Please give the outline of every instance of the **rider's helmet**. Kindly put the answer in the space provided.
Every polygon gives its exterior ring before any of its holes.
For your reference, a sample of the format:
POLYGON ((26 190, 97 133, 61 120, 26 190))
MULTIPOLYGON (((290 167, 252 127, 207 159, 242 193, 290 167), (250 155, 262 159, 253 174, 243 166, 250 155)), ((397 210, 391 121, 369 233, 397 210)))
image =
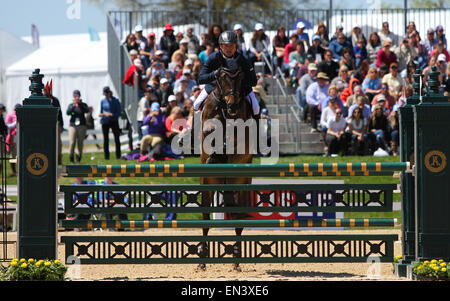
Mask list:
POLYGON ((237 34, 232 31, 224 31, 219 37, 219 44, 237 44, 237 40, 238 40, 237 34))

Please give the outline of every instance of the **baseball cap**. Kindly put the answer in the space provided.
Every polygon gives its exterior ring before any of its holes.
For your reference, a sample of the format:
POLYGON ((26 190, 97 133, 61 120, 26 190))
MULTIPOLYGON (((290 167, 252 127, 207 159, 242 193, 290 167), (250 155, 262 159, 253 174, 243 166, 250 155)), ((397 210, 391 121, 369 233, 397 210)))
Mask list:
POLYGON ((262 23, 256 23, 255 26, 255 31, 262 30, 264 29, 264 27, 262 23))
POLYGON ((300 29, 305 28, 305 24, 304 23, 300 21, 300 22, 297 23, 296 28, 300 29))
POLYGON ((151 112, 158 111, 160 108, 160 104, 157 102, 153 102, 151 105, 151 112))
POLYGON ((160 84, 164 84, 169 82, 167 78, 163 78, 160 80, 160 84))
POLYGON ((184 37, 185 38, 181 39, 180 44, 188 44, 190 40, 188 39, 190 38, 184 37))
POLYGON ((174 95, 170 95, 168 98, 168 102, 176 101, 176 96, 174 95))
POLYGON ((437 61, 442 61, 446 62, 446 57, 444 53, 443 53, 439 54, 439 55, 437 59, 437 61))
POLYGON ((156 56, 162 55, 165 53, 161 50, 157 50, 155 53, 156 56))
POLYGON ((242 25, 240 24, 235 24, 233 30, 242 30, 242 25))
POLYGON ((391 42, 390 39, 386 39, 383 43, 383 46, 391 46, 391 42))
POLYGON ((143 27, 140 25, 136 25, 135 28, 135 32, 139 32, 143 31, 143 27))
MULTIPOLYGON (((182 75, 179 79, 180 82, 184 81, 188 81, 188 78, 184 75, 182 75)), ((184 72, 183 70, 183 74, 186 74, 184 72)))
POLYGON ((316 40, 320 40, 321 39, 319 35, 315 35, 312 37, 312 41, 316 40))
POLYGON ((386 97, 384 95, 380 94, 377 99, 377 102, 386 101, 386 97))
POLYGON ((310 63, 308 66, 308 70, 318 70, 317 65, 314 63, 310 63))
POLYGON ((135 49, 133 49, 129 51, 130 56, 137 56, 138 55, 138 51, 135 49))
POLYGON ((184 66, 191 65, 193 65, 193 61, 191 59, 187 59, 184 64, 184 66))
POLYGON ((103 94, 105 94, 111 91, 109 86, 105 86, 103 89, 103 94))
POLYGON ((317 76, 317 79, 320 79, 329 80, 329 78, 326 73, 322 72, 319 72, 317 76))
POLYGON ((433 28, 429 28, 427 31, 427 35, 428 34, 434 33, 434 29, 433 28))
POLYGON ((437 31, 443 30, 443 26, 442 25, 438 25, 436 28, 436 32, 437 31))
POLYGON ((182 75, 183 73, 183 75, 186 74, 191 74, 191 70, 189 69, 183 69, 182 75))
POLYGON ((153 37, 151 36, 155 37, 157 35, 153 32, 151 32, 150 34, 149 32, 148 38, 153 37))
POLYGON ((79 90, 74 90, 73 92, 73 96, 75 96, 76 95, 81 96, 81 94, 79 90))

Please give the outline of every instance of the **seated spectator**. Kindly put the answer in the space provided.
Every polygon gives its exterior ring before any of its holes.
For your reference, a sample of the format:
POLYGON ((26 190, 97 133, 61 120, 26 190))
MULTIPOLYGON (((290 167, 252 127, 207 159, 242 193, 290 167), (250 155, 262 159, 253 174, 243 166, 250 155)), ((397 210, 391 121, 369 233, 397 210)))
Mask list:
POLYGON ((193 63, 191 76, 192 80, 198 82, 198 78, 200 74, 202 66, 202 61, 197 57, 193 59, 193 63))
POLYGON ((328 49, 332 52, 332 58, 338 61, 342 59, 344 49, 347 48, 352 48, 352 45, 350 41, 348 41, 343 33, 339 33, 336 40, 333 40, 330 44, 328 49))
POLYGON ((155 157, 161 153, 162 147, 164 145, 165 129, 165 123, 166 117, 160 109, 159 103, 155 102, 151 104, 150 113, 144 118, 143 124, 148 126, 146 135, 142 139, 140 145, 140 155, 147 155, 150 161, 156 161, 155 157))
POLYGON ((168 70, 171 74, 172 79, 176 79, 176 76, 180 70, 182 70, 184 66, 184 58, 182 54, 177 54, 175 57, 175 61, 169 63, 168 70))
POLYGON ((368 121, 368 129, 369 133, 368 136, 374 146, 373 151, 381 147, 383 149, 388 152, 390 151, 387 145, 386 141, 386 137, 388 133, 388 121, 386 116, 383 112, 384 110, 381 105, 377 104, 375 107, 373 112, 370 117, 368 121))
MULTIPOLYGON (((194 92, 191 98, 187 99, 184 101, 181 113, 184 118, 188 118, 189 114, 190 116, 191 111, 193 108, 193 102, 200 92, 200 90, 198 90, 198 93, 194 92)), ((195 87, 194 90, 195 91, 195 87)), ((198 89, 200 88, 196 88, 198 89)))
POLYGON ((428 72, 430 72, 432 67, 435 66, 437 67, 437 56, 433 56, 435 55, 431 56, 427 65, 423 70, 422 72, 423 78, 423 84, 425 85, 427 84, 428 76, 428 72))
POLYGON ((445 96, 450 96, 450 64, 447 64, 446 73, 446 78, 444 84, 444 92, 443 92, 445 96))
POLYGON ((390 66, 390 73, 386 74, 382 79, 382 83, 387 83, 389 87, 389 92, 393 97, 397 99, 400 95, 403 87, 404 86, 403 79, 399 76, 398 71, 398 67, 397 63, 392 63, 390 66))
POLYGON ((168 103, 168 100, 169 96, 173 94, 173 90, 168 79, 166 78, 164 78, 160 80, 160 84, 159 93, 157 94, 162 95, 159 97, 161 97, 160 101, 161 107, 167 107, 168 103))
POLYGON ((438 57, 440 54, 444 54, 446 58, 446 62, 449 62, 450 60, 450 55, 445 47, 444 42, 443 44, 442 40, 438 40, 438 41, 435 47, 431 53, 430 55, 431 57, 434 56, 438 57))
POLYGON ((312 39, 312 43, 311 47, 308 48, 307 55, 312 55, 315 60, 316 65, 317 64, 321 62, 324 58, 325 50, 321 45, 321 41, 322 41, 321 37, 318 35, 314 35, 312 39))
POLYGON ((208 36, 207 33, 202 33, 200 36, 200 44, 198 52, 198 55, 202 50, 203 52, 206 48, 206 42, 208 41, 207 36, 208 36))
POLYGON ((377 59, 377 54, 382 48, 382 46, 381 41, 379 36, 376 32, 372 32, 369 37, 368 43, 367 43, 366 47, 369 63, 370 65, 375 63, 376 65, 377 59))
POLYGON ((177 93, 181 96, 178 97, 174 95, 170 95, 168 98, 168 104, 165 111, 165 116, 168 117, 173 109, 176 107, 180 107, 180 105, 178 103, 178 99, 182 98, 182 93, 177 93))
MULTIPOLYGON (((338 36, 338 35, 342 33, 343 35, 343 26, 341 25, 337 25, 336 28, 336 32, 335 32, 330 40, 330 42, 336 40, 337 40, 338 36)), ((347 37, 344 38, 347 40, 347 37)), ((351 41, 350 42, 351 44, 351 41)))
POLYGON ((377 57, 377 62, 376 66, 380 68, 381 64, 385 64, 388 68, 390 67, 391 63, 397 62, 397 57, 394 52, 391 51, 391 45, 392 45, 390 40, 385 40, 383 43, 383 48, 378 52, 377 57))
POLYGON ((331 85, 333 85, 337 86, 339 94, 345 89, 349 86, 349 82, 350 78, 348 74, 348 68, 344 65, 342 65, 339 70, 339 72, 338 76, 334 78, 331 82, 331 85))
POLYGON ((308 68, 309 64, 314 63, 315 60, 314 59, 311 55, 306 55, 305 61, 303 65, 300 65, 294 73, 293 76, 291 83, 293 88, 296 89, 298 85, 300 80, 304 75, 308 73, 308 68))
POLYGON ((373 112, 377 106, 378 105, 382 107, 383 109, 383 113, 387 116, 389 115, 391 111, 390 110, 386 104, 386 97, 385 99, 384 95, 379 95, 381 96, 377 97, 377 103, 373 106, 372 106, 371 110, 373 114, 373 112))
POLYGON ((320 118, 322 108, 328 99, 328 86, 329 79, 327 75, 323 72, 319 72, 317 76, 317 82, 312 83, 306 90, 306 99, 308 112, 310 113, 312 130, 310 132, 320 132, 317 128, 318 124, 317 123, 317 119, 320 118))
POLYGON ((399 137, 399 119, 398 106, 395 106, 392 111, 389 115, 388 120, 390 132, 391 140, 391 145, 392 155, 396 156, 398 155, 399 137))
POLYGON ((182 109, 179 107, 174 107, 171 111, 170 115, 166 118, 165 122, 166 134, 167 143, 170 144, 173 138, 174 137, 179 134, 182 133, 183 129, 186 128, 186 120, 183 116, 182 113, 182 109))
MULTIPOLYGON (((411 85, 406 85, 405 89, 404 89, 402 94, 401 97, 399 97, 396 103, 394 101, 394 104, 390 110, 391 111, 396 107, 401 107, 405 105, 408 98, 412 97, 414 93, 414 91, 411 85)), ((386 105, 388 105, 388 100, 386 101, 386 105)), ((385 98, 387 99, 389 98, 385 98)))
POLYGON ((237 50, 241 52, 246 59, 248 59, 248 50, 246 45, 245 40, 243 33, 242 26, 241 24, 235 24, 233 28, 233 30, 236 34, 238 38, 238 45, 237 50))
POLYGON ((431 54, 431 53, 437 44, 438 41, 436 37, 435 36, 435 32, 433 28, 429 28, 427 31, 427 36, 422 43, 422 46, 424 49, 426 56, 425 58, 428 60, 430 58, 431 54))
POLYGON ((381 43, 384 45, 384 43, 387 39, 388 40, 395 45, 398 45, 397 39, 393 32, 392 33, 389 29, 389 24, 386 20, 382 25, 382 29, 378 34, 380 38, 381 43))
POLYGON ((345 48, 342 53, 342 57, 340 61, 339 62, 339 66, 341 66, 345 65, 348 69, 349 74, 353 73, 356 69, 355 61, 354 60, 352 56, 352 50, 349 48, 345 48))
POLYGON ((379 78, 381 78, 381 80, 384 76, 385 75, 389 72, 389 70, 388 66, 383 63, 383 64, 380 65, 380 67, 378 67, 379 74, 379 78))
POLYGON ((361 61, 360 66, 350 75, 353 77, 357 78, 361 84, 363 82, 367 75, 370 67, 369 63, 367 59, 365 59, 361 61))
POLYGON ((158 75, 161 78, 165 77, 165 68, 164 63, 158 60, 154 60, 151 64, 149 68, 147 69, 145 73, 147 78, 151 78, 158 75))
POLYGON ((404 36, 402 42, 402 43, 395 51, 398 61, 398 72, 401 72, 406 69, 408 63, 412 61, 419 56, 419 52, 417 48, 410 45, 410 39, 408 36, 404 36))
POLYGON ((150 103, 153 90, 148 88, 145 92, 145 96, 140 99, 138 103, 137 112, 137 128, 138 136, 139 140, 141 140, 143 136, 142 131, 143 120, 148 113, 150 108, 150 103))
POLYGON ((392 111, 393 107, 396 103, 396 98, 392 96, 389 92, 389 87, 387 83, 382 83, 380 93, 374 96, 372 100, 371 105, 374 107, 378 102, 378 98, 383 97, 384 97, 385 101, 385 107, 390 111, 392 111))
POLYGON ((129 53, 129 54, 131 61, 132 62, 133 62, 138 58, 138 54, 139 54, 137 50, 133 49, 131 49, 129 53))
POLYGON ((303 120, 306 120, 307 109, 306 94, 307 89, 312 83, 316 82, 317 71, 317 67, 315 63, 310 63, 308 66, 308 73, 301 77, 299 81, 299 85, 297 89, 296 88, 296 93, 299 105, 303 108, 303 120))
POLYGON ((184 85, 185 85, 185 88, 181 90, 185 91, 185 99, 189 98, 190 95, 193 87, 198 85, 197 84, 194 80, 191 79, 191 70, 187 69, 186 69, 184 70, 183 71, 183 75, 175 82, 174 86, 174 90, 184 85))
POLYGON ((371 115, 371 109, 370 105, 366 104, 366 100, 364 96, 358 96, 356 99, 356 103, 350 106, 348 110, 348 116, 352 116, 354 109, 356 109, 358 107, 362 110, 363 116, 364 118, 369 119, 371 115))
POLYGON ((156 36, 154 32, 151 32, 148 36, 147 41, 145 44, 141 43, 140 48, 141 59, 143 62, 145 67, 148 68, 153 60, 154 60, 158 47, 156 41, 156 36))
POLYGON ((186 81, 182 81, 180 86, 176 89, 174 89, 174 94, 176 98, 176 105, 180 107, 182 107, 185 99, 188 99, 190 96, 189 92, 188 94, 186 88, 187 88, 187 84, 186 81))
POLYGON ((199 53, 199 57, 201 60, 203 64, 205 64, 209 56, 214 52, 213 43, 211 41, 207 41, 205 45, 206 45, 206 49, 203 51, 199 53))
POLYGON ((179 43, 179 48, 176 50, 174 52, 171 57, 171 62, 174 62, 177 55, 181 54, 183 58, 183 62, 188 59, 187 53, 188 55, 188 45, 190 40, 187 38, 183 38, 179 43))
POLYGON ((363 115, 362 111, 358 106, 353 111, 351 115, 347 118, 348 130, 350 138, 351 143, 352 155, 363 155, 363 156, 368 154, 368 148, 369 144, 367 140, 367 119, 363 115))
MULTIPOLYGON (((320 22, 318 25, 317 31, 315 35, 319 36, 320 41, 320 45, 323 50, 324 48, 324 50, 328 48, 330 40, 329 41, 328 30, 323 22, 320 22)), ((313 38, 313 43, 314 41, 314 36, 313 38)), ((323 57, 323 54, 322 55, 323 57)))
POLYGON ((358 67, 359 67, 362 61, 368 58, 367 50, 365 44, 365 40, 361 38, 357 41, 357 42, 355 46, 353 48, 353 52, 355 59, 355 66, 358 67))
MULTIPOLYGON (((364 93, 361 85, 355 84, 353 90, 353 94, 348 97, 345 103, 345 105, 348 109, 349 108, 355 104, 357 103, 357 99, 358 97, 362 97, 364 101, 365 104, 370 104, 369 100, 365 95, 364 93)), ((348 112, 349 114, 350 116, 350 112, 348 112)))
POLYGON ((414 21, 410 21, 408 24, 406 31, 407 36, 408 35, 415 31, 417 31, 416 26, 414 21))
POLYGON ((132 50, 136 50, 139 54, 139 45, 136 41, 136 36, 132 33, 131 33, 126 37, 126 41, 122 44, 126 47, 128 53, 132 50))
POLYGON ((326 74, 328 78, 333 79, 338 75, 339 69, 340 68, 339 64, 332 59, 333 57, 333 52, 330 50, 325 50, 324 60, 318 64, 318 71, 326 74))
POLYGON ((348 103, 347 105, 347 100, 350 96, 354 94, 354 90, 355 86, 360 85, 360 81, 356 78, 352 77, 353 78, 350 78, 348 87, 343 90, 340 94, 340 97, 343 102, 345 105, 345 106, 349 107, 348 103))
POLYGON ((178 32, 175 36, 175 39, 178 45, 180 45, 181 40, 185 37, 184 36, 182 32, 178 32))
POLYGON ((281 27, 278 27, 276 36, 273 39, 272 45, 273 47, 273 57, 274 67, 282 67, 284 62, 285 46, 289 43, 289 39, 286 35, 284 27, 280 26, 281 27))
MULTIPOLYGON (((335 101, 337 104, 343 111, 344 116, 346 115, 344 111, 345 109, 344 105, 342 101, 339 97, 339 92, 337 86, 333 85, 330 85, 328 89, 328 92, 329 96, 327 102, 327 103, 331 100, 335 101)), ((326 105, 325 103, 324 106, 326 105)))
POLYGON ((289 64, 291 72, 290 73, 294 74, 294 76, 297 74, 298 68, 302 67, 305 62, 306 55, 305 50, 304 42, 300 40, 298 40, 295 45, 295 51, 291 52, 289 56, 289 64))
MULTIPOLYGON (((420 34, 417 32, 415 32, 409 35, 409 43, 410 47, 417 49, 418 53, 417 57, 410 61, 411 62, 417 62, 418 65, 420 69, 424 69, 423 68, 426 64, 428 55, 426 51, 425 47, 423 47, 423 43, 421 41, 420 34)), ((406 64, 409 65, 409 64, 410 63, 406 64)))
POLYGON ((270 61, 270 55, 267 47, 269 46, 270 42, 269 36, 266 35, 263 24, 257 23, 252 37, 250 41, 250 45, 249 49, 250 53, 249 55, 249 59, 252 63, 259 62, 264 62, 263 55, 270 61))
POLYGON ((321 132, 322 141, 324 146, 324 151, 325 153, 328 149, 326 139, 328 120, 335 117, 335 113, 337 108, 339 108, 336 97, 332 98, 330 98, 327 105, 322 111, 320 120, 321 132))
POLYGON ((441 53, 437 58, 437 64, 436 62, 437 70, 438 72, 439 70, 439 81, 443 84, 446 73, 446 60, 445 55, 441 53))
POLYGON ((442 42, 444 46, 444 48, 447 48, 447 41, 445 36, 443 27, 442 25, 438 25, 436 28, 436 36, 437 40, 442 42))
POLYGON ((328 146, 327 155, 328 157, 332 154, 337 154, 342 153, 342 155, 345 155, 347 151, 347 135, 345 134, 345 130, 347 126, 346 120, 342 116, 343 114, 341 109, 337 108, 335 112, 335 117, 329 118, 327 124, 327 128, 326 141, 328 146))
POLYGON ((298 37, 299 40, 304 42, 308 48, 309 46, 310 48, 309 34, 304 31, 306 26, 305 25, 304 23, 300 21, 300 22, 297 23, 296 28, 296 33, 298 37))
POLYGON ((369 70, 368 74, 364 80, 362 84, 362 90, 369 100, 369 102, 371 102, 375 95, 380 93, 381 91, 381 80, 378 76, 377 68, 372 66, 369 70))
POLYGON ((352 30, 351 37, 351 42, 353 47, 356 46, 356 45, 360 39, 362 39, 364 44, 366 44, 367 40, 364 35, 364 34, 361 29, 360 25, 355 25, 352 30))

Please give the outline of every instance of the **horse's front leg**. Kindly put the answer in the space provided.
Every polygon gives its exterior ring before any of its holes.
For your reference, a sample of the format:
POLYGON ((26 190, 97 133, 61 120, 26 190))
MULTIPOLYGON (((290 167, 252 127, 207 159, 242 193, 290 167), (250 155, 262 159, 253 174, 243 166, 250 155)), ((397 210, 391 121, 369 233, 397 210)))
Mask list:
MULTIPOLYGON (((236 258, 241 258, 242 254, 242 242, 237 240, 233 248, 233 257, 236 258)), ((243 231, 243 228, 235 228, 235 232, 237 237, 240 237, 243 231)), ((242 271, 239 265, 239 263, 235 263, 234 266, 234 270, 240 272, 242 271)))
MULTIPOLYGON (((202 193, 202 207, 207 207, 211 206, 212 197, 211 196, 211 192, 207 191, 202 193)), ((209 252, 208 243, 205 241, 201 243, 201 247, 199 253, 200 258, 208 258, 209 256, 209 252)), ((200 263, 197 268, 197 270, 200 270, 205 271, 206 269, 206 264, 204 263, 200 263)), ((208 213, 202 213, 203 220, 210 220, 210 214, 208 213)), ((203 235, 205 238, 208 236, 209 228, 203 228, 202 231, 203 235)))

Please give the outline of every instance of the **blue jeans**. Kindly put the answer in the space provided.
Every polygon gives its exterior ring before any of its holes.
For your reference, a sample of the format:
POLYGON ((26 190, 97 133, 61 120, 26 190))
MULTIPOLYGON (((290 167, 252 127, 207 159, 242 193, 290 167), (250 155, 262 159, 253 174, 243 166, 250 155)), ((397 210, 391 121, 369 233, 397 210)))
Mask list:
POLYGON ((385 134, 383 130, 381 129, 380 129, 370 133, 369 132, 370 138, 372 142, 377 144, 377 147, 384 146, 385 142, 385 134))

